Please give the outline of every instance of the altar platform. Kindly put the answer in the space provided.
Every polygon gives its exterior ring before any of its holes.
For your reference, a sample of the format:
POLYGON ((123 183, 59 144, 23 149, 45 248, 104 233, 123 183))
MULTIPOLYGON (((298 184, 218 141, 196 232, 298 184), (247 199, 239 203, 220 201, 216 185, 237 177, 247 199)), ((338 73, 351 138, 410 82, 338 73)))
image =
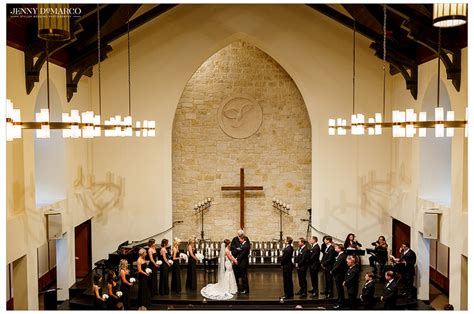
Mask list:
MULTIPOLYGON (((254 310, 259 309, 263 310, 276 309, 293 309, 297 306, 301 306, 305 309, 321 310, 326 309, 331 309, 337 299, 327 299, 322 294, 314 298, 309 296, 302 299, 297 296, 292 299, 281 302, 280 298, 283 294, 282 270, 278 267, 250 267, 248 273, 249 277, 250 293, 246 295, 236 295, 232 299, 223 301, 205 300, 200 293, 200 289, 213 280, 209 276, 205 276, 203 269, 197 269, 198 291, 189 291, 185 290, 186 268, 181 269, 181 280, 183 291, 179 294, 171 294, 163 296, 157 295, 153 296, 151 310, 167 309, 172 310, 200 310, 207 309, 254 310)), ((71 300, 60 305, 58 309, 75 309, 80 310, 91 309, 93 304, 92 283, 91 284, 92 272, 90 275, 70 288, 71 300)), ((432 308, 423 302, 413 299, 400 298, 397 303, 398 309, 419 309, 428 310, 432 308)), ((138 309, 136 304, 138 285, 133 285, 131 292, 131 303, 132 309, 138 309)), ((383 289, 383 282, 377 282, 376 289, 376 296, 380 295, 383 289)), ((293 275, 295 292, 299 290, 296 271, 293 275)), ((323 287, 323 276, 320 272, 320 286, 323 287)), ((367 266, 363 266, 362 273, 371 269, 367 266)), ((308 273, 308 289, 311 287, 308 273)), ((382 304, 378 303, 376 308, 381 308, 382 304)), ((362 289, 363 282, 362 278, 360 284, 362 289)), ((336 291, 333 296, 337 297, 336 291)))

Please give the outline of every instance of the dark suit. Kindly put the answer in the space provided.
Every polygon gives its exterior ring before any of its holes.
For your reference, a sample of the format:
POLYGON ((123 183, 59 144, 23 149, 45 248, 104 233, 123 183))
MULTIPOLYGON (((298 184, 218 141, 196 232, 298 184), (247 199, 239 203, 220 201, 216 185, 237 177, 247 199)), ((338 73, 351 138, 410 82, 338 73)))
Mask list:
POLYGON ((397 282, 393 279, 391 283, 386 282, 384 285, 383 296, 384 309, 390 310, 394 310, 396 306, 396 303, 398 292, 397 282))
POLYGON ((406 262, 406 266, 404 268, 403 278, 404 284, 404 290, 408 293, 412 292, 415 273, 416 253, 411 249, 407 251, 402 253, 400 259, 401 262, 406 262))
POLYGON ((250 253, 250 243, 246 237, 246 241, 242 243, 240 252, 237 256, 236 258, 238 262, 238 266, 240 274, 240 278, 242 279, 242 290, 245 291, 249 292, 248 278, 247 273, 248 264, 249 262, 248 257, 250 253))
POLYGON ((350 309, 355 309, 355 308, 357 297, 359 282, 359 275, 360 273, 358 265, 353 265, 355 266, 350 267, 346 272, 344 280, 344 284, 347 290, 349 302, 349 305, 350 309))
MULTIPOLYGON (((241 244, 238 236, 237 236, 233 238, 231 244, 231 252, 234 257, 237 257, 241 250, 241 244)), ((233 272, 234 270, 234 274, 236 281, 238 287, 239 285, 239 280, 240 276, 239 267, 238 265, 232 264, 233 272)))
POLYGON ((344 305, 344 288, 343 284, 348 266, 347 265, 346 259, 346 255, 343 251, 337 255, 332 271, 332 274, 335 282, 336 288, 338 295, 338 302, 336 302, 340 305, 344 305))
POLYGON ((309 264, 310 253, 306 246, 304 246, 299 248, 299 253, 295 258, 295 264, 297 264, 297 268, 298 280, 300 288, 299 293, 303 296, 307 295, 307 281, 306 277, 309 264))
POLYGON ((315 243, 313 247, 310 248, 309 268, 312 287, 312 289, 313 293, 317 293, 319 289, 318 282, 318 274, 320 266, 320 249, 319 244, 315 243))
POLYGON ((374 296, 375 292, 375 281, 373 280, 369 282, 366 282, 362 290, 361 300, 362 300, 364 307, 364 309, 368 310, 373 308, 375 304, 375 300, 374 296))
POLYGON ((333 246, 329 245, 330 246, 327 246, 325 251, 323 251, 323 256, 321 260, 321 266, 324 267, 325 281, 325 293, 331 296, 333 295, 333 278, 331 272, 332 269, 334 265, 336 253, 333 246))
POLYGON ((293 251, 293 247, 292 245, 288 245, 283 249, 283 254, 281 258, 281 264, 283 272, 283 276, 284 292, 285 297, 293 297, 294 293, 293 286, 292 274, 293 268, 294 266, 292 262, 293 251))

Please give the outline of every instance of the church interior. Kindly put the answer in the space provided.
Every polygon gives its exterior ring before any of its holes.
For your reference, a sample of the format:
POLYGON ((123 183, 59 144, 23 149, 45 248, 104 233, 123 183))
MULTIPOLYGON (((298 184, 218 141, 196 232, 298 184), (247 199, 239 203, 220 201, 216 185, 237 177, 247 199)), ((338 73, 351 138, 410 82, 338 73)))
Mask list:
POLYGON ((98 307, 153 310, 228 309, 370 309, 422 310, 433 309, 468 310, 468 98, 467 3, 377 4, 166 4, 139 3, 25 4, 6 4, 5 94, 6 98, 5 200, 6 224, 6 308, 12 310, 84 310, 98 307), (206 285, 222 282, 225 262, 225 275, 234 271, 238 292, 224 294, 230 299, 213 299, 199 292, 206 285), (363 296, 372 277, 376 285, 372 306, 363 296), (392 279, 399 292, 389 296, 392 279), (357 268, 357 278, 352 282, 351 270, 357 268))

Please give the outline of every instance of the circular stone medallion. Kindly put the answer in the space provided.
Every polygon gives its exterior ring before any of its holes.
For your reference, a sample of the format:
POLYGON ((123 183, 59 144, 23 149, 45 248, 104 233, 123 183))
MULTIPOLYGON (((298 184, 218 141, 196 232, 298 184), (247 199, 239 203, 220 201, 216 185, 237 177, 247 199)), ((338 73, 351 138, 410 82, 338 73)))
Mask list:
POLYGON ((247 95, 241 94, 236 94, 225 99, 221 104, 218 110, 218 122, 221 129, 229 136, 235 138, 245 138, 249 137, 258 131, 262 123, 263 117, 262 109, 259 103, 253 98, 247 95))

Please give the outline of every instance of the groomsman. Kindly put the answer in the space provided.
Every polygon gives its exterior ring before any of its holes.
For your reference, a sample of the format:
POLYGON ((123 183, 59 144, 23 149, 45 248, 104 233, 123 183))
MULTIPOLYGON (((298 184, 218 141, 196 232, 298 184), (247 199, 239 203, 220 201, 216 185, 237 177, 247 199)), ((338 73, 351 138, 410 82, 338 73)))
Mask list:
POLYGON ((371 272, 367 272, 365 275, 365 283, 360 298, 363 303, 365 311, 366 310, 370 310, 374 308, 375 302, 374 293, 375 295, 375 287, 374 274, 371 272))
POLYGON ((402 295, 407 295, 411 296, 413 289, 413 285, 415 273, 416 253, 412 250, 411 250, 408 242, 403 242, 400 248, 400 259, 395 259, 397 263, 404 265, 402 272, 402 277, 404 285, 402 295))
POLYGON ((346 288, 348 294, 349 306, 351 310, 354 310, 356 305, 358 288, 359 284, 359 277, 360 273, 358 265, 356 263, 356 256, 351 255, 346 258, 348 269, 346 272, 343 284, 346 288))
POLYGON ((320 248, 318 242, 317 244, 318 239, 316 236, 312 236, 309 240, 310 246, 309 270, 311 279, 312 289, 308 291, 312 297, 316 297, 319 289, 318 274, 320 266, 320 248))
POLYGON ((335 283, 338 296, 338 300, 336 306, 333 307, 336 309, 340 309, 344 304, 344 288, 343 284, 346 272, 348 267, 347 268, 346 256, 344 252, 344 248, 342 244, 335 244, 335 251, 337 254, 333 268, 331 272, 334 278, 335 283))
POLYGON ((333 278, 331 272, 334 265, 336 253, 332 244, 332 237, 326 236, 324 241, 325 249, 323 252, 323 256, 321 260, 321 267, 324 271, 325 279, 325 290, 320 294, 325 294, 327 298, 333 298, 333 278))
POLYGON ((285 246, 281 260, 281 264, 283 273, 284 295, 281 299, 292 299, 294 295, 293 285, 292 272, 294 266, 292 260, 293 252, 293 248, 292 244, 293 240, 291 236, 287 236, 285 242, 285 246))
POLYGON ((295 259, 295 264, 297 271, 300 290, 295 294, 300 295, 300 298, 307 298, 307 281, 306 277, 309 264, 309 251, 306 246, 306 241, 304 238, 300 238, 298 243, 299 247, 299 252, 295 259))
POLYGON ((383 295, 381 296, 381 300, 384 304, 384 309, 389 310, 394 310, 396 306, 396 302, 398 291, 397 283, 394 279, 394 275, 392 271, 387 271, 385 274, 386 283, 384 286, 383 295))

